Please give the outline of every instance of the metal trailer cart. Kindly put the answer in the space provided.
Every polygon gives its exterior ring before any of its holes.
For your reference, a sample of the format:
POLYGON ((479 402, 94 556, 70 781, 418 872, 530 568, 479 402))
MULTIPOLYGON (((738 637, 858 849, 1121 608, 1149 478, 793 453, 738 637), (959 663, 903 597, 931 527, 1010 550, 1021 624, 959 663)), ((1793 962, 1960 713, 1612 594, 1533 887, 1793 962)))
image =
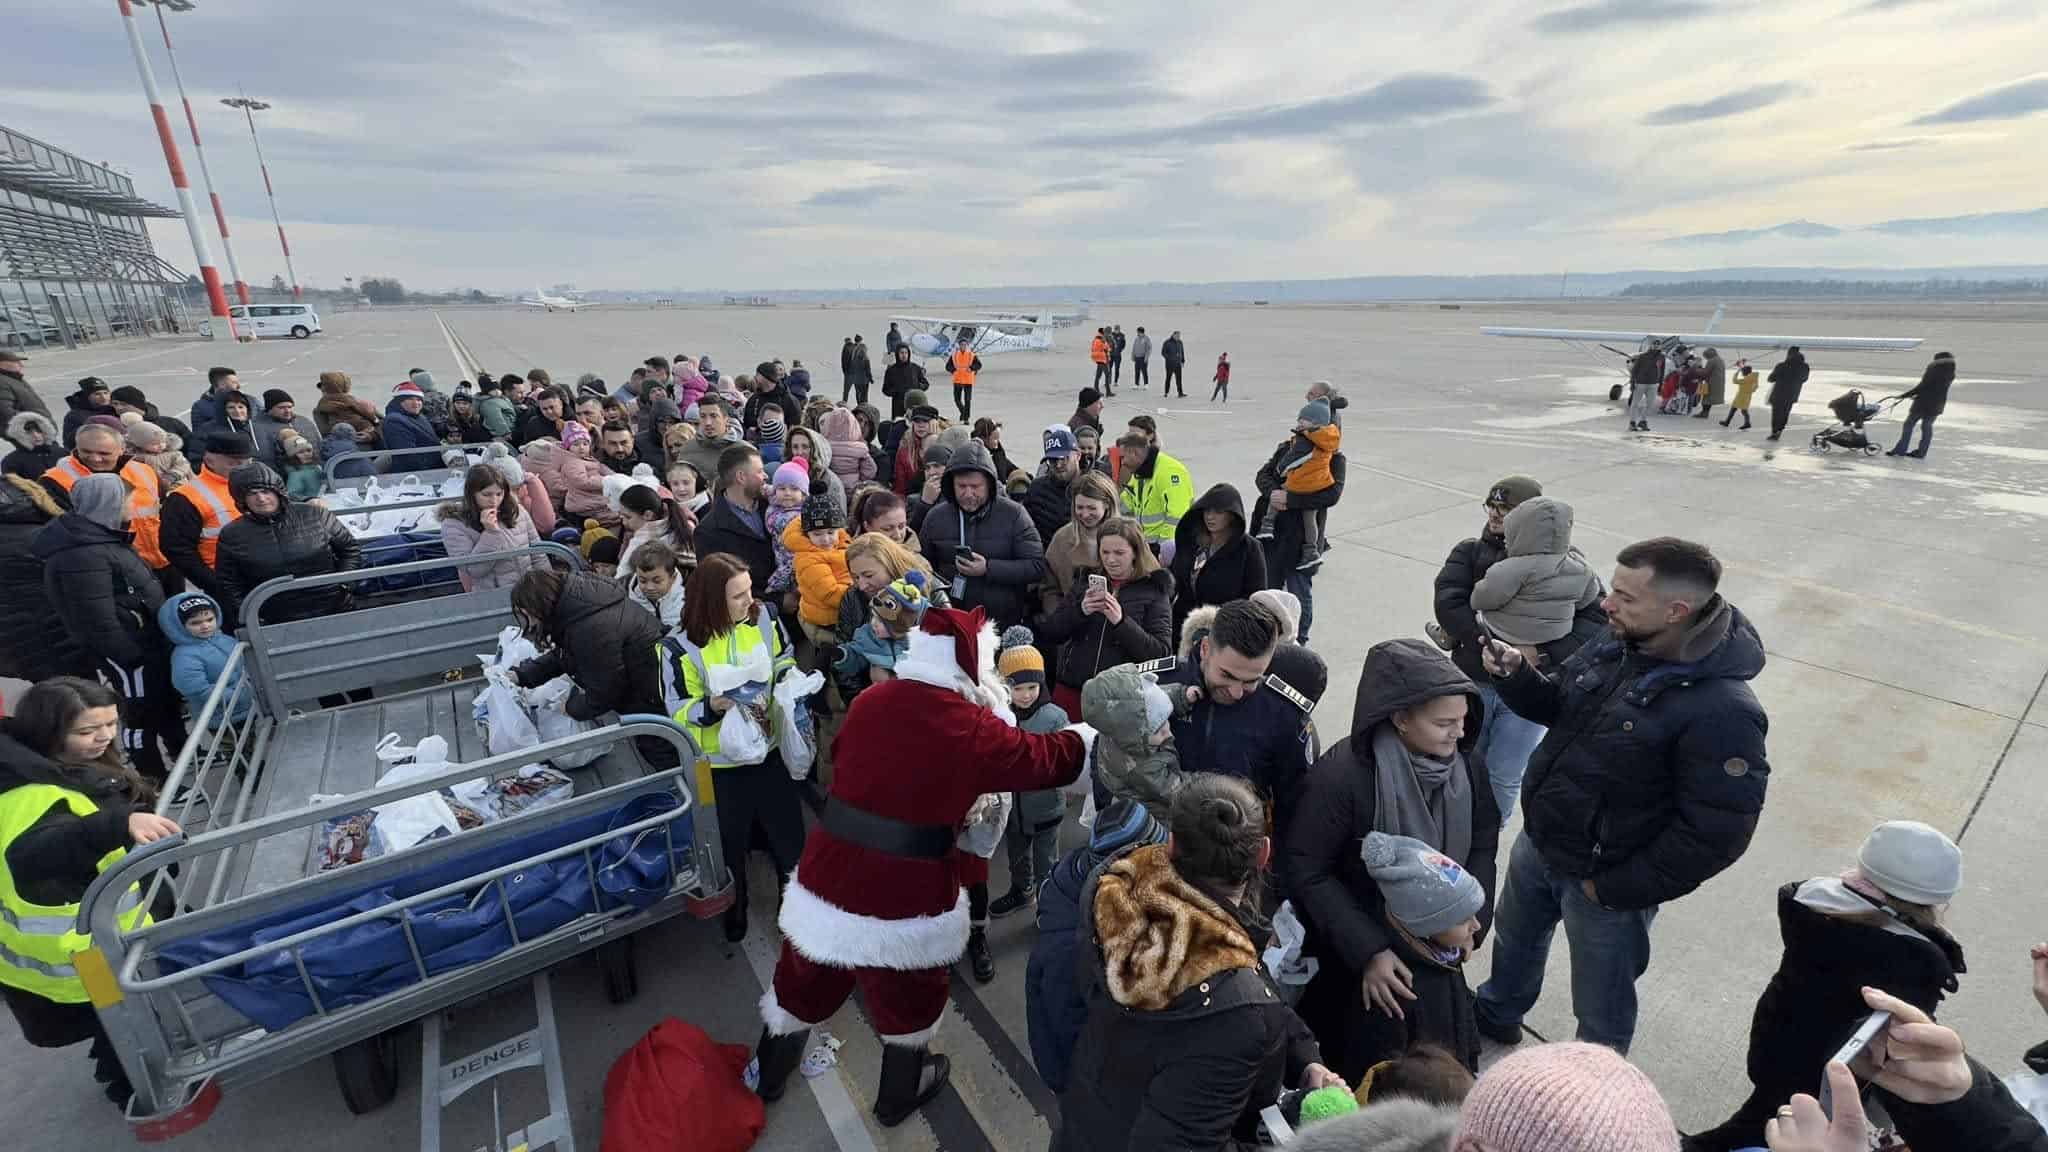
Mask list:
MULTIPOLYGON (((559 961, 595 949, 614 1003, 636 992, 629 933, 684 912, 710 919, 730 905, 734 891, 720 851, 709 763, 667 717, 636 716, 508 755, 488 756, 471 714, 482 679, 445 679, 492 650, 512 616, 507 588, 411 599, 327 617, 257 626, 262 605, 279 594, 448 565, 435 559, 381 569, 272 581, 257 588, 245 603, 243 639, 198 716, 163 794, 192 782, 188 795, 159 805, 186 833, 134 850, 99 877, 81 902, 80 925, 93 942, 75 963, 135 1090, 128 1119, 141 1140, 164 1140, 204 1123, 223 1092, 331 1054, 346 1102, 358 1114, 386 1103, 396 1091, 396 1029, 422 1018, 431 1049, 423 1108, 453 1100, 450 1069, 439 1067, 439 1013, 483 993, 532 978, 541 1025, 516 1039, 546 1073, 551 1113, 517 1134, 519 1143, 569 1145, 566 1097, 554 1045, 545 970, 559 961), (597 748, 603 757, 573 772, 574 797, 332 870, 321 872, 325 822, 464 781, 511 776, 527 765, 597 748), (379 788, 374 745, 389 731, 412 743, 432 733, 449 741, 448 770, 379 788), (116 919, 142 899, 156 916, 124 932, 116 919), (369 688, 376 698, 319 708, 318 698, 369 688)), ((479 563, 532 553, 580 563, 561 545, 543 544, 522 551, 480 554, 479 563)), ((423 1136, 437 1138, 437 1120, 428 1115, 423 1136)))
MULTIPOLYGON (((390 475, 389 463, 394 457, 421 455, 431 450, 423 448, 339 452, 324 463, 325 492, 364 488, 372 479, 390 475), (356 461, 371 461, 376 470, 375 477, 336 478, 339 465, 356 461)), ((416 477, 431 489, 437 489, 442 482, 466 470, 443 467, 430 469, 406 469, 403 474, 416 477)), ((461 446, 470 467, 484 458, 479 446, 461 446)), ((441 448, 442 455, 457 446, 449 445, 441 448)))

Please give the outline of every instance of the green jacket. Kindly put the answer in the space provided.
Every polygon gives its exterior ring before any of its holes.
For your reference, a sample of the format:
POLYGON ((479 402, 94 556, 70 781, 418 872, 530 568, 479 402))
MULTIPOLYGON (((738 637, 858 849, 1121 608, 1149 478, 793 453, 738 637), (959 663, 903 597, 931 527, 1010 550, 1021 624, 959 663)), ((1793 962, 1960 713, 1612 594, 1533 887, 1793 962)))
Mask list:
POLYGON ((1106 804, 1106 797, 1130 797, 1155 814, 1169 812, 1172 799, 1186 782, 1172 738, 1158 747, 1151 746, 1143 689, 1147 676, 1128 664, 1104 670, 1087 682, 1082 691, 1082 719, 1099 731, 1095 747, 1095 784, 1098 810, 1106 804))

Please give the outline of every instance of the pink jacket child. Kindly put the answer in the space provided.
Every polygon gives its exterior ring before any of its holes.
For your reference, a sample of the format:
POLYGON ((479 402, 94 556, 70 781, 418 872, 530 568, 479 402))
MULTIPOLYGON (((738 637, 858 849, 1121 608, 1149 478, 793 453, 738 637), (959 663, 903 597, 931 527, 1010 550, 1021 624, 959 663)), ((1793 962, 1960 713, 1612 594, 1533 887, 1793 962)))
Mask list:
MULTIPOLYGON (((557 515, 552 496, 539 476, 528 471, 504 445, 494 443, 488 447, 484 462, 496 468, 506 479, 522 509, 531 520, 534 530, 542 538, 549 536, 556 526, 557 515)), ((544 440, 534 444, 546 444, 544 440)))
POLYGON ((820 420, 821 430, 830 444, 830 468, 842 481, 845 491, 850 494, 863 482, 875 480, 876 474, 875 462, 862 436, 859 420, 853 411, 842 407, 827 411, 820 420))
POLYGON ((565 428, 558 467, 562 482, 560 496, 564 511, 574 526, 592 518, 615 533, 620 527, 619 517, 604 498, 603 479, 610 471, 594 458, 592 438, 587 428, 572 421, 565 428))
POLYGON ((559 513, 566 490, 560 471, 560 462, 564 455, 558 442, 551 439, 539 439, 528 442, 519 451, 527 477, 540 481, 554 509, 559 513))

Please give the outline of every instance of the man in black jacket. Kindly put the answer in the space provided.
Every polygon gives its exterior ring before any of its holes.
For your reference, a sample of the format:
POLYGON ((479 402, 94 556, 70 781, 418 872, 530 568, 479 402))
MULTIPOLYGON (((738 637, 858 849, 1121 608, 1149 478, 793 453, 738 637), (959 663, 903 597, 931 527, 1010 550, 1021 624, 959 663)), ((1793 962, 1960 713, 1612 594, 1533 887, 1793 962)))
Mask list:
POLYGON ((765 521, 768 505, 765 493, 768 480, 759 452, 751 444, 740 442, 726 449, 720 458, 717 474, 718 493, 708 505, 696 528, 695 545, 699 558, 722 552, 735 556, 748 566, 756 599, 769 600, 767 586, 775 573, 776 559, 765 521))
POLYGON ((1913 400, 1897 443, 1886 455, 1922 458, 1926 456, 1936 418, 1944 412, 1947 398, 1956 375, 1956 363, 1951 353, 1944 351, 1937 354, 1925 370, 1922 379, 1915 387, 1900 395, 1901 399, 1913 400), (1916 423, 1920 428, 1921 434, 1918 448, 1908 453, 1906 446, 1916 423))
MULTIPOLYGON (((1292 437, 1281 442, 1271 458, 1259 470, 1255 482, 1260 494, 1251 517, 1251 524, 1263 524, 1268 505, 1276 511, 1315 511, 1319 533, 1326 527, 1327 511, 1341 499, 1346 479, 1347 459, 1341 450, 1333 455, 1330 465, 1333 484, 1314 493, 1292 493, 1285 490, 1282 468, 1292 448, 1292 437)), ((1313 617, 1312 584, 1316 568, 1301 569, 1307 516, 1277 516, 1274 538, 1265 540, 1267 577, 1298 597, 1301 607, 1297 640, 1307 645, 1313 617)))
POLYGON ((1174 330, 1162 344, 1160 350, 1164 367, 1163 390, 1171 388, 1179 395, 1184 396, 1184 385, 1182 376, 1185 360, 1185 349, 1179 330, 1174 330))
POLYGON ((1071 485, 1079 474, 1078 444, 1071 430, 1063 425, 1051 425, 1043 434, 1044 469, 1034 478, 1022 501, 1042 542, 1050 542, 1054 534, 1071 520, 1071 485))
MULTIPOLYGON (((317 504, 289 501, 282 477, 265 463, 254 461, 235 468, 228 479, 239 516, 223 528, 218 539, 216 578, 223 615, 227 621, 240 621, 242 599, 262 584, 279 577, 310 577, 355 570, 361 566, 361 545, 332 512, 317 504)), ((261 622, 265 624, 313 618, 347 611, 351 600, 346 585, 332 585, 275 596, 264 605, 261 622)))
POLYGON ((778 362, 760 362, 754 375, 754 392, 746 399, 742 417, 743 435, 751 442, 758 442, 760 431, 760 417, 763 409, 770 405, 780 406, 786 430, 797 428, 801 423, 801 407, 783 383, 783 368, 778 362))
POLYGON ((940 579, 951 582, 951 597, 957 608, 982 607, 999 630, 1021 622, 1036 603, 1030 590, 1048 574, 1042 541, 1024 508, 1004 495, 988 448, 972 439, 954 453, 941 482, 942 501, 929 511, 920 532, 923 554, 940 579))
POLYGON ((1686 894, 1739 859, 1750 843, 1763 805, 1769 770, 1765 755, 1766 714, 1748 684, 1764 667, 1764 646, 1750 621, 1716 592, 1722 566, 1704 546, 1666 536, 1633 544, 1620 552, 1606 606, 1613 636, 1584 645, 1551 676, 1535 671, 1513 646, 1490 640, 1482 663, 1501 697, 1520 715, 1549 729, 1525 774, 1524 831, 1512 850, 1496 921, 1492 977, 1477 991, 1476 1014, 1481 1033, 1506 1044, 1519 1040, 1522 1019, 1539 998, 1550 941, 1562 920, 1570 942, 1577 1038, 1627 1052, 1637 1020, 1635 981, 1649 964, 1649 926, 1660 905, 1686 894))
POLYGON ((912 391, 928 391, 929 383, 925 368, 912 360, 913 351, 907 342, 900 342, 891 351, 891 362, 885 370, 881 390, 890 400, 890 421, 902 420, 909 406, 908 397, 912 391))
POLYGON ((1799 347, 1791 346, 1787 350, 1785 359, 1773 367, 1767 379, 1772 386, 1768 398, 1772 411, 1771 431, 1768 440, 1778 441, 1810 375, 1810 369, 1799 347))

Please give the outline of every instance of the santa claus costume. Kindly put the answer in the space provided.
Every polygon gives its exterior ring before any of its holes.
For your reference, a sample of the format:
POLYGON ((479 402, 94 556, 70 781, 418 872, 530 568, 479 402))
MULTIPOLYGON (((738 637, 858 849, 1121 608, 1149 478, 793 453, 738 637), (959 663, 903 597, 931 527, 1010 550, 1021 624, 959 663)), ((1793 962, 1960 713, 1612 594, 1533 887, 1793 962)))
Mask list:
POLYGON ((835 770, 825 814, 811 831, 780 908, 783 942, 771 986, 761 1000, 764 1028, 758 1049, 761 1096, 770 1101, 780 1098, 807 1045, 810 1028, 834 1015, 857 984, 885 1049, 874 1114, 885 1127, 898 1124, 943 1090, 950 1069, 945 1057, 927 1054, 947 999, 949 969, 966 947, 970 918, 955 839, 962 822, 983 793, 1044 790, 1072 783, 1084 769, 1089 744, 1076 729, 1038 736, 1017 729, 995 661, 996 637, 981 613, 933 608, 911 634, 894 678, 857 695, 833 744, 835 770))

